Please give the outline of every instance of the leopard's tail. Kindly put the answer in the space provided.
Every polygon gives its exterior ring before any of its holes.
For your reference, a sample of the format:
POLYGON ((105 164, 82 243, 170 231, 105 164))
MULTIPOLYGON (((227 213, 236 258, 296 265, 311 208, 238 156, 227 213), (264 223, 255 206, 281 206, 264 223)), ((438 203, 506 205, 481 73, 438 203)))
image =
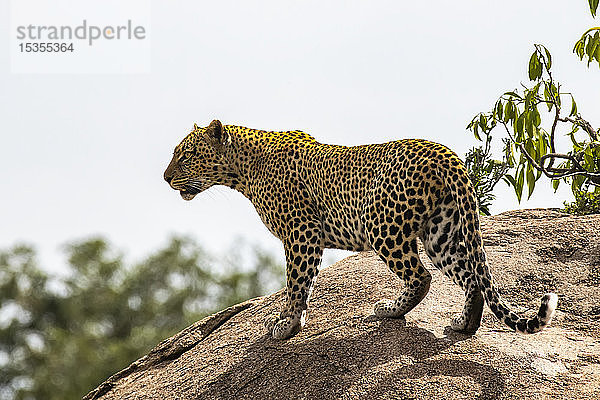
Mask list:
POLYGON ((444 185, 451 193, 460 211, 460 224, 471 268, 481 289, 488 306, 498 319, 515 331, 526 334, 539 332, 551 322, 557 306, 558 296, 553 293, 547 293, 542 297, 541 304, 537 315, 529 319, 521 317, 512 311, 500 296, 494 283, 492 275, 487 263, 480 231, 479 212, 473 188, 464 165, 457 155, 444 147, 444 152, 451 152, 438 162, 434 168, 438 170, 438 175, 442 180, 444 185))

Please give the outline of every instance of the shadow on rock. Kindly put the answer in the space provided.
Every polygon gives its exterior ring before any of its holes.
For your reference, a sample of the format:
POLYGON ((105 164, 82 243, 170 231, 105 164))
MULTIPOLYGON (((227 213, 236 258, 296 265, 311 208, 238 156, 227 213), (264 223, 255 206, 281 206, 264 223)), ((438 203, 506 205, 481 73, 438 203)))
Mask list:
POLYGON ((401 398, 410 398, 409 394, 403 395, 406 380, 439 376, 455 377, 460 376, 470 377, 481 385, 481 398, 490 399, 498 398, 506 383, 499 372, 491 367, 473 362, 457 360, 430 360, 454 344, 471 337, 446 330, 447 336, 439 338, 425 329, 405 325, 404 320, 384 320, 377 326, 372 326, 357 336, 345 337, 335 336, 335 329, 290 341, 277 341, 265 335, 249 346, 245 357, 210 382, 205 383, 202 391, 194 396, 199 399, 230 399, 234 398, 289 399, 380 398, 378 393, 398 392, 401 398))

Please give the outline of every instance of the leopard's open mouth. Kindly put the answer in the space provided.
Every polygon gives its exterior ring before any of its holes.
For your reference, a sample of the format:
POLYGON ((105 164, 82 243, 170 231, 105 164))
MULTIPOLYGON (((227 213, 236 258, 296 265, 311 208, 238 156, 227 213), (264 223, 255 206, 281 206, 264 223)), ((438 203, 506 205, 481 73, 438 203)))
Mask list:
POLYGON ((180 195, 184 200, 189 201, 193 199, 196 196, 197 192, 194 192, 186 190, 180 190, 180 195))

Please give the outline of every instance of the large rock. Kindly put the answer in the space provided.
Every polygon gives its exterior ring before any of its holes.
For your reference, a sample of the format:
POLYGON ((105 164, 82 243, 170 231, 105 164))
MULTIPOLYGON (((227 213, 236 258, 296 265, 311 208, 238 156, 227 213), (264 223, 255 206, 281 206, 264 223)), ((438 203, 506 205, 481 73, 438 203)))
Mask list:
POLYGON ((347 258, 321 271, 313 296, 306 327, 295 337, 286 341, 277 341, 266 335, 262 323, 267 316, 277 311, 284 300, 284 291, 237 305, 202 320, 161 343, 147 355, 112 377, 84 398, 91 399, 450 399, 600 399, 600 216, 575 217, 548 210, 528 210, 509 212, 483 220, 484 238, 489 260, 502 295, 521 313, 535 313, 543 293, 553 291, 559 295, 558 313, 551 326, 536 335, 521 335, 510 331, 486 309, 481 329, 473 336, 453 333, 448 326, 451 315, 463 309, 462 291, 433 268, 427 257, 422 256, 433 275, 431 289, 425 300, 402 320, 376 320, 372 315, 372 304, 382 297, 392 298, 400 291, 401 283, 372 252, 365 252, 347 258))

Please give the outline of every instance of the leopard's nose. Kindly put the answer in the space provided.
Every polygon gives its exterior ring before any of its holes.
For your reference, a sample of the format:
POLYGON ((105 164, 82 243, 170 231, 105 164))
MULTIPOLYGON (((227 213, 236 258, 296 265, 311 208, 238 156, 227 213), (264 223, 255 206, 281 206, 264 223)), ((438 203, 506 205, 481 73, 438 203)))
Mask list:
POLYGON ((172 175, 168 175, 166 172, 164 175, 164 179, 166 182, 170 184, 173 178, 173 176, 172 175))

